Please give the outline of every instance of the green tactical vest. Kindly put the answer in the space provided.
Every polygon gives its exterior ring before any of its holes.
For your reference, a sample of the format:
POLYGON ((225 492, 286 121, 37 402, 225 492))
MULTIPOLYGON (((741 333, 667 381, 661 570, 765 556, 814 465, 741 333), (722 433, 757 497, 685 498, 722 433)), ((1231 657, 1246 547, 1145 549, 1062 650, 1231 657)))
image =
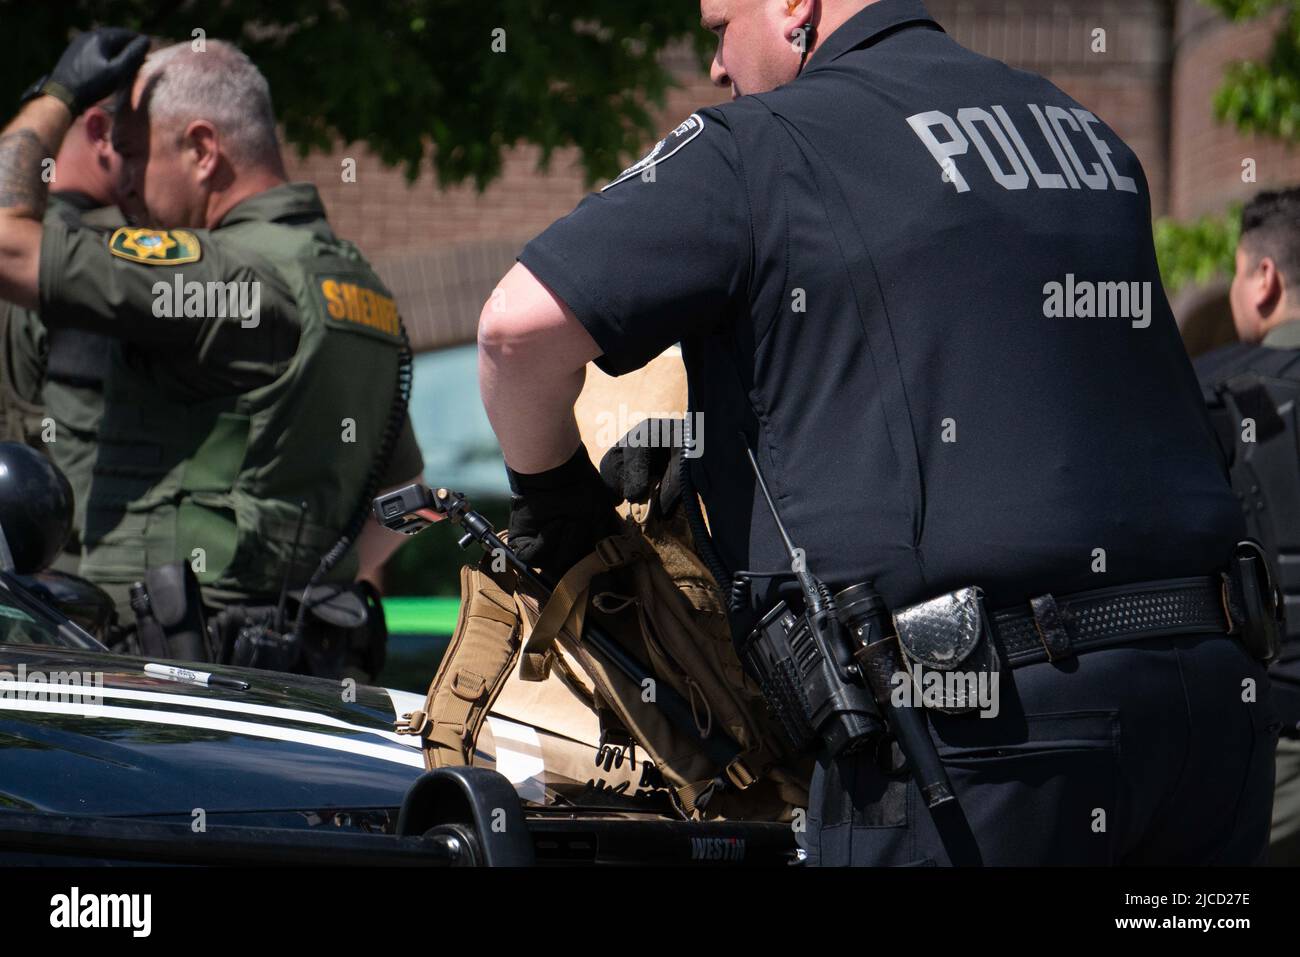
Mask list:
MULTIPOLYGON (((8 303, 0 302, 0 441, 25 443, 46 452, 42 437, 45 409, 43 404, 23 394, 27 389, 18 380, 17 367, 25 361, 28 349, 23 325, 36 320, 26 311, 8 303)), ((40 388, 38 383, 31 388, 40 388)))
MULTIPOLYGON (((111 354, 112 339, 80 329, 54 327, 48 330, 48 354, 46 374, 42 395, 47 413, 54 423, 54 440, 46 446, 51 458, 68 479, 75 495, 74 532, 66 548, 79 556, 81 532, 85 523, 85 510, 91 485, 93 464, 97 453, 97 435, 103 408, 103 381, 107 355, 111 354)), ((63 215, 76 221, 80 227, 110 231, 124 224, 124 217, 115 206, 95 207, 74 203, 62 194, 51 194, 49 215, 63 215)), ((74 560, 67 570, 75 572, 78 566, 74 560)))
MULTIPOLYGON (((289 585, 302 586, 353 515, 380 447, 397 390, 400 339, 391 296, 355 247, 328 232, 263 221, 248 221, 221 228, 220 239, 231 251, 268 264, 293 292, 300 320, 300 341, 287 369, 277 380, 241 395, 181 403, 161 394, 151 378, 151 365, 116 345, 105 387, 105 409, 86 520, 82 573, 122 601, 126 587, 142 578, 145 569, 177 560, 190 561, 210 602, 276 596, 290 564, 302 501, 308 505, 289 585), (384 309, 376 308, 373 292, 389 298, 384 309)), ((326 580, 352 580, 358 563, 352 550, 326 580)))

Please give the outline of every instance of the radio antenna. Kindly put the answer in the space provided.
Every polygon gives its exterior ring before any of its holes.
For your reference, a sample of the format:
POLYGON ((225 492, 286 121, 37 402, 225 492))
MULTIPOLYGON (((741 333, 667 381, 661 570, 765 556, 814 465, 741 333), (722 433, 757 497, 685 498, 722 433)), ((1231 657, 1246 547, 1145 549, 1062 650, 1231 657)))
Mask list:
POLYGON ((743 434, 741 433, 742 442, 756 478, 791 560, 791 568, 799 582, 810 611, 819 611, 828 599, 824 586, 808 571, 805 554, 794 545, 781 519, 753 452, 743 434))

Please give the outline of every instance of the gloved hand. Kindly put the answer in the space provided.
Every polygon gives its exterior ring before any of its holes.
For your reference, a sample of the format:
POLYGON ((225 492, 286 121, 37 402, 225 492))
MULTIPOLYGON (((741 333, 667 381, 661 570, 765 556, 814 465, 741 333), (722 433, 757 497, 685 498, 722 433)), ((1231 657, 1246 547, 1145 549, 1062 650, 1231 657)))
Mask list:
POLYGON ((660 486, 660 508, 664 514, 670 513, 679 497, 680 489, 678 456, 681 450, 656 440, 672 433, 673 418, 643 420, 635 426, 604 454, 599 467, 601 478, 617 499, 639 504, 647 503, 655 487, 660 486))
POLYGON ((37 82, 24 100, 41 93, 53 96, 65 103, 75 117, 87 108, 130 82, 148 53, 149 41, 147 37, 124 28, 99 28, 79 35, 69 44, 52 72, 37 82))
POLYGON ((669 419, 648 419, 640 422, 621 438, 617 444, 606 452, 600 463, 600 473, 603 481, 612 490, 634 504, 648 501, 652 488, 664 476, 673 452, 673 448, 651 440, 668 432, 669 419))
POLYGON ((573 456, 561 466, 541 473, 523 474, 507 469, 513 495, 509 528, 509 543, 522 560, 556 580, 565 572, 593 550, 599 540, 619 532, 622 524, 615 509, 615 498, 606 487, 587 455, 585 448, 580 446, 573 456))

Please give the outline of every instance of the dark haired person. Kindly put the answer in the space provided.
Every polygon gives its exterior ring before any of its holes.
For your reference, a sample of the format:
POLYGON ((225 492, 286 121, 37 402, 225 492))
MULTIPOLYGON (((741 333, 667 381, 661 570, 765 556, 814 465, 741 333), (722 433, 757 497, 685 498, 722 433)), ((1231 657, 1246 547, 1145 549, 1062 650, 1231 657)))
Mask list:
POLYGON ((1243 506, 1249 531, 1269 552, 1287 603, 1288 639, 1271 671, 1274 704, 1284 725, 1277 752, 1277 772, 1270 850, 1270 863, 1300 865, 1300 640, 1300 512, 1300 458, 1297 453, 1296 400, 1300 395, 1300 230, 1300 187, 1261 193, 1245 207, 1230 297, 1233 320, 1240 341, 1200 357, 1195 365, 1232 472, 1233 486, 1243 506))

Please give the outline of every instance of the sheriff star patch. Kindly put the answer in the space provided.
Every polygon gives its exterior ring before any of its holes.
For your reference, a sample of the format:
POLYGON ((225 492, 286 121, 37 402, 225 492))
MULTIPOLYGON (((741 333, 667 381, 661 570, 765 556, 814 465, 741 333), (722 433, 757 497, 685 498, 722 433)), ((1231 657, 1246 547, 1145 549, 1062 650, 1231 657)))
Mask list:
POLYGON ((145 228, 121 227, 111 234, 108 244, 110 252, 115 256, 134 262, 147 264, 171 266, 198 261, 201 256, 201 249, 198 239, 193 233, 183 230, 157 230, 145 228))
POLYGON ((704 130, 704 119, 698 114, 693 114, 662 140, 640 161, 624 170, 620 175, 602 188, 603 192, 657 165, 675 154, 704 130))

